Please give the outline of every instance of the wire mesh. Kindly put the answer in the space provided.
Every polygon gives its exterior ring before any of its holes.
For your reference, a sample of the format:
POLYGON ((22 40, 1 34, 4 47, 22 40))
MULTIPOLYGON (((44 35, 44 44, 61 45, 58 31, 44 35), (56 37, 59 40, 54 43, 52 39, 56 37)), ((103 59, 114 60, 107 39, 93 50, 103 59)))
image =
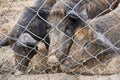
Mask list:
MULTIPOLYGON (((32 0, 28 1, 29 0, 9 0, 4 3, 1 9, 4 8, 1 14, 0 37, 1 37, 0 44, 0 55, 1 53, 0 72, 2 74, 18 74, 22 73, 31 74, 42 74, 57 73, 61 73, 65 72, 66 73, 76 75, 81 74, 93 75, 98 76, 106 74, 120 74, 120 65, 119 67, 120 62, 119 58, 120 50, 120 39, 119 34, 120 26, 119 22, 120 18, 119 14, 120 10, 119 3, 120 0, 63 0, 35 0, 37 1, 32 0), (8 30, 11 29, 11 31, 8 30)), ((70 79, 72 80, 72 76, 70 79)))

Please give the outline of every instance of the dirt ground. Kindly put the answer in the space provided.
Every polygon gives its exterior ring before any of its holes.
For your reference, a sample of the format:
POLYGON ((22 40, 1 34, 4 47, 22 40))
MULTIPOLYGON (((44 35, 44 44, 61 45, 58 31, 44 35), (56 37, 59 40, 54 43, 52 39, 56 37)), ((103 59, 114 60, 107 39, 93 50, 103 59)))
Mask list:
POLYGON ((33 3, 31 2, 35 0, 28 0, 30 1, 26 0, 18 0, 22 2, 21 3, 16 0, 0 0, 0 31, 1 35, 0 33, 0 38, 4 36, 1 34, 5 33, 4 34, 8 33, 16 22, 23 10, 25 6, 23 5, 25 5, 29 6, 33 3), (11 4, 12 2, 12 6, 11 4))
MULTIPOLYGON (((120 75, 117 75, 101 77, 93 76, 94 77, 88 76, 81 76, 81 75, 76 77, 76 76, 73 77, 72 75, 68 75, 63 73, 59 74, 57 74, 51 75, 53 74, 45 75, 41 75, 39 74, 38 76, 39 71, 35 71, 38 70, 43 70, 46 65, 46 63, 44 63, 45 59, 42 59, 41 61, 41 57, 44 57, 40 54, 38 54, 32 59, 28 68, 28 73, 33 74, 31 75, 12 76, 9 76, 8 73, 9 73, 13 70, 14 62, 14 52, 12 51, 10 46, 6 46, 8 47, 4 47, 0 49, 0 73, 2 74, 7 73, 7 75, 0 75, 0 80, 28 80, 26 79, 31 80, 120 80, 120 75), (35 62, 38 61, 38 63, 35 62), (43 63, 40 62, 42 61, 43 63), (39 67, 42 66, 44 67, 39 67), (32 75, 35 74, 37 75, 32 75)), ((3 38, 12 28, 18 19, 22 12, 25 7, 25 5, 30 6, 34 0, 4 0, 0 0, 0 38, 3 38), (10 6, 11 2, 13 4, 10 6), (13 1, 13 3, 12 2, 13 1)), ((43 43, 41 47, 40 45, 39 48, 39 53, 44 53, 42 52, 46 53, 46 51, 44 46, 43 43)), ((41 43, 39 44, 41 45, 41 43)))

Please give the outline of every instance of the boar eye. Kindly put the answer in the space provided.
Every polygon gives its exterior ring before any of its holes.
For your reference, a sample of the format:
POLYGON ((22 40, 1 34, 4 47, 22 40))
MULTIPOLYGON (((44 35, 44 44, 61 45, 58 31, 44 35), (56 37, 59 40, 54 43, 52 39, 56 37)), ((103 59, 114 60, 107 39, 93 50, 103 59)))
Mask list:
POLYGON ((73 36, 72 35, 71 33, 73 33, 69 30, 66 30, 66 34, 69 36, 73 36))
POLYGON ((62 13, 58 12, 54 12, 53 15, 58 17, 62 17, 64 15, 62 13))
POLYGON ((72 27, 68 26, 66 27, 65 28, 65 32, 68 36, 72 36, 74 31, 74 29, 72 27))

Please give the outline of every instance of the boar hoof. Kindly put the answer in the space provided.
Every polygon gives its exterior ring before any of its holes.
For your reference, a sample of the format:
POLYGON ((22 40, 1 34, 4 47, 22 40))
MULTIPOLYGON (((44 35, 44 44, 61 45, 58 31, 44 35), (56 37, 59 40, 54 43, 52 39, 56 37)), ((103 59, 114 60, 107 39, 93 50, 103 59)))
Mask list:
POLYGON ((66 66, 62 65, 60 67, 63 72, 68 72, 69 70, 66 66))
POLYGON ((21 71, 17 71, 13 74, 16 75, 23 75, 25 73, 21 71))
POLYGON ((48 62, 48 65, 53 67, 54 66, 58 66, 59 65, 59 61, 57 57, 55 56, 50 56, 48 59, 47 64, 48 62))

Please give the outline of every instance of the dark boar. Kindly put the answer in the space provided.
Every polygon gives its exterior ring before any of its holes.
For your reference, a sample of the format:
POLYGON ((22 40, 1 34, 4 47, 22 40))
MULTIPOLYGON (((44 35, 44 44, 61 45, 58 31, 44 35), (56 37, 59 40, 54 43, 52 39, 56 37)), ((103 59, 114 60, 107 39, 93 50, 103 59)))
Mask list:
POLYGON ((38 43, 37 42, 41 41, 44 37, 45 37, 45 35, 46 37, 44 40, 47 50, 49 46, 48 43, 49 45, 49 40, 48 36, 46 36, 46 33, 47 35, 47 26, 48 24, 42 19, 46 19, 48 17, 49 13, 49 12, 51 8, 55 3, 55 0, 47 0, 45 3, 45 0, 36 0, 35 4, 32 5, 34 6, 27 8, 25 8, 25 9, 21 16, 17 22, 17 23, 6 37, 1 40, 0 41, 0 45, 1 47, 9 45, 13 45, 14 43, 13 50, 14 50, 16 54, 15 53, 16 64, 17 62, 16 66, 17 70, 21 71, 25 71, 26 68, 31 58, 35 55, 36 51, 32 49, 33 48, 37 46, 38 45, 34 45, 38 43), (24 45, 27 45, 25 46, 22 46, 18 45, 19 38, 22 33, 27 33, 34 39, 36 40, 35 44, 33 44, 34 42, 30 44, 31 41, 30 41, 31 39, 27 42, 26 41, 24 45), (42 7, 42 5, 44 2, 45 4, 42 7), (28 46, 32 48, 28 48, 26 47, 28 46), (18 38, 18 42, 17 40, 18 38), (27 43, 28 43, 29 43, 28 45, 27 43), (21 56, 22 54, 22 58, 21 56), (25 56, 27 57, 24 57, 25 56))
MULTIPOLYGON (((111 12, 105 15, 94 19, 90 24, 90 26, 86 27, 85 27, 81 29, 80 26, 76 29, 76 32, 74 36, 74 41, 75 41, 70 49, 68 57, 66 57, 63 61, 61 68, 66 71, 69 72, 69 71, 77 73, 82 73, 83 71, 87 69, 89 70, 98 65, 103 64, 110 64, 105 62, 110 62, 112 58, 116 57, 114 56, 119 56, 120 52, 120 36, 119 38, 120 32, 120 23, 119 25, 120 20, 119 19, 120 7, 117 8, 113 11, 115 12, 111 12), (84 67, 84 70, 83 69, 84 67)), ((98 68, 101 69, 102 72, 102 68, 98 68)))
POLYGON ((103 15, 109 12, 117 7, 120 1, 120 0, 108 0, 110 1, 102 0, 98 0, 100 1, 94 0, 81 0, 83 1, 79 0, 63 0, 66 4, 67 6, 71 8, 72 9, 67 9, 66 12, 72 14, 70 16, 73 18, 79 18, 84 21, 89 20, 87 19, 92 19, 97 16, 103 15))
POLYGON ((69 48, 72 42, 70 38, 73 34, 74 30, 74 27, 72 27, 76 25, 72 23, 75 21, 70 20, 69 17, 65 16, 66 14, 65 10, 65 6, 63 2, 62 1, 58 1, 53 7, 48 18, 49 23, 51 23, 49 35, 50 39, 49 54, 48 59, 48 63, 50 66, 54 66, 60 64, 59 61, 60 59, 66 56, 67 55, 63 53, 67 53, 68 51, 67 49, 69 48), (65 41, 66 41, 66 43, 62 43, 65 41), (70 36, 67 36, 68 35, 70 36))
POLYGON ((120 0, 109 0, 107 3, 106 0, 81 0, 61 0, 63 1, 58 1, 53 7, 50 13, 50 17, 49 15, 48 20, 52 25, 51 26, 51 30, 49 34, 50 39, 49 55, 50 55, 48 59, 49 64, 53 64, 53 65, 58 63, 60 64, 62 58, 67 55, 68 52, 72 42, 72 35, 74 34, 76 27, 74 26, 78 25, 82 26, 82 27, 86 25, 86 21, 89 19, 92 19, 98 15, 102 12, 105 14, 111 11, 109 9, 111 3, 113 3, 113 6, 110 8, 114 8, 113 9, 117 7, 120 0))

